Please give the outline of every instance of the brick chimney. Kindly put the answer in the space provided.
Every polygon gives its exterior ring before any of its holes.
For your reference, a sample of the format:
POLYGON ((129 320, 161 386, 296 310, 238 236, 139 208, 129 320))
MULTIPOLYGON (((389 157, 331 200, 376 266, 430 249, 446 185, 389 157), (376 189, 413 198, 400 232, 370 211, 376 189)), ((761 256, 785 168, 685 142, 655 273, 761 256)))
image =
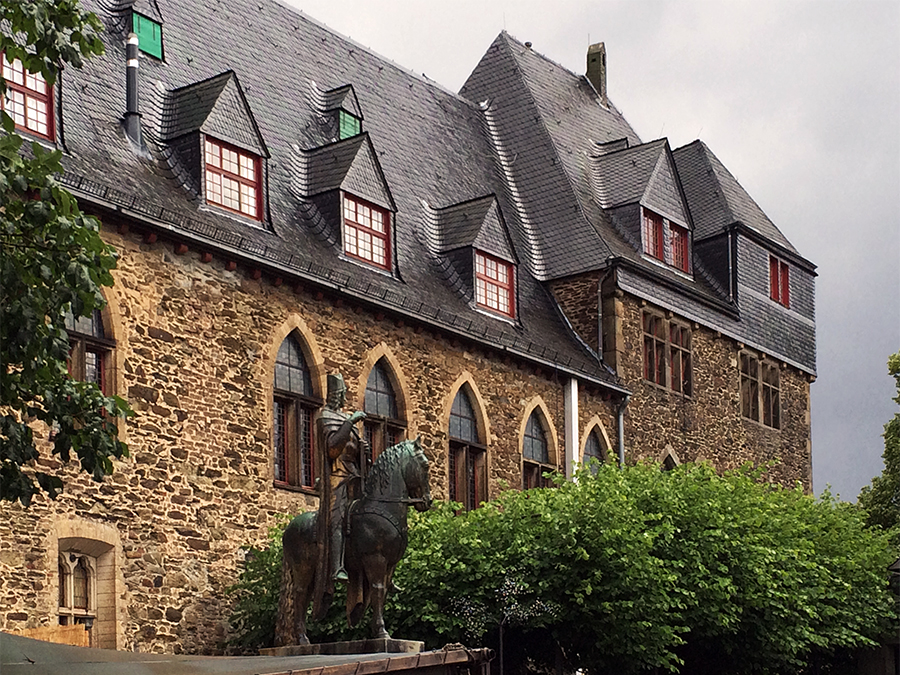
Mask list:
POLYGON ((586 76, 600 97, 603 106, 608 106, 607 89, 607 79, 606 75, 607 69, 605 44, 601 42, 589 46, 587 53, 587 67, 586 76))

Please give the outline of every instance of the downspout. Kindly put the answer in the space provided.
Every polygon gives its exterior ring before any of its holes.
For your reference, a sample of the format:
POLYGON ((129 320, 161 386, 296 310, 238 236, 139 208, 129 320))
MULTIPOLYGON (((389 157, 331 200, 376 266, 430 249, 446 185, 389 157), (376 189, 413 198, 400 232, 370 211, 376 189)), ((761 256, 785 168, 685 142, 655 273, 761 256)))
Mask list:
POLYGON ((625 410, 630 400, 630 395, 625 395, 618 408, 617 415, 617 438, 618 444, 619 466, 620 469, 624 468, 625 458, 624 431, 624 416, 625 410))
POLYGON ((566 384, 564 391, 565 436, 566 476, 570 480, 574 477, 575 466, 579 459, 579 437, 578 428, 579 412, 578 389, 578 380, 572 376, 566 384))

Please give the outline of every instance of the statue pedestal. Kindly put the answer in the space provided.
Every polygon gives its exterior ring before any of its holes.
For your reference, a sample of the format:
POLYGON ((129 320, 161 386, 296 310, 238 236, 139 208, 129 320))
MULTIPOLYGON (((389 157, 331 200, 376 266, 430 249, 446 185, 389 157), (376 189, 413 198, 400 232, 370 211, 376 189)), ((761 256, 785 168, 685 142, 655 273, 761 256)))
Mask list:
POLYGON ((345 655, 383 653, 418 653, 423 651, 425 642, 393 639, 368 639, 363 640, 288 646, 260 649, 260 656, 293 656, 316 655, 345 655))

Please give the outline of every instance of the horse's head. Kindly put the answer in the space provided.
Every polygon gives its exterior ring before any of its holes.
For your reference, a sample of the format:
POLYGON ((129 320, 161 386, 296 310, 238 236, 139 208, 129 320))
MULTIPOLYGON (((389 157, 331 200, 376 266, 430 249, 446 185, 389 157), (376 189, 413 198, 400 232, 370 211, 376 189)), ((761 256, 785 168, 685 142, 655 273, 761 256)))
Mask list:
POLYGON ((409 453, 404 467, 403 476, 409 497, 416 500, 413 505, 419 511, 427 511, 431 506, 433 501, 430 490, 429 471, 429 462, 422 449, 420 439, 418 435, 413 441, 407 441, 409 453))

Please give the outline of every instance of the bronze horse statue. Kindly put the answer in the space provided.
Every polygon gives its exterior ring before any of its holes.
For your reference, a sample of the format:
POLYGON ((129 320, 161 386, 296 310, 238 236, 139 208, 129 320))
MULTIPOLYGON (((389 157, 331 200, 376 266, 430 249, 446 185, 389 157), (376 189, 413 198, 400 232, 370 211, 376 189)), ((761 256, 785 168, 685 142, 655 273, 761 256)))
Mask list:
MULTIPOLYGON (((387 590, 391 588, 394 569, 406 550, 408 540, 407 509, 411 505, 421 512, 430 508, 432 501, 429 484, 428 462, 418 438, 402 442, 384 451, 369 470, 365 484, 363 497, 351 506, 346 544, 345 561, 349 578, 346 607, 348 623, 351 627, 359 622, 369 605, 373 607, 371 630, 373 638, 390 638, 384 626, 383 610, 387 590)), ((307 611, 313 592, 317 567, 317 513, 313 511, 296 516, 283 533, 282 585, 276 629, 276 645, 309 644, 306 632, 307 611)))

